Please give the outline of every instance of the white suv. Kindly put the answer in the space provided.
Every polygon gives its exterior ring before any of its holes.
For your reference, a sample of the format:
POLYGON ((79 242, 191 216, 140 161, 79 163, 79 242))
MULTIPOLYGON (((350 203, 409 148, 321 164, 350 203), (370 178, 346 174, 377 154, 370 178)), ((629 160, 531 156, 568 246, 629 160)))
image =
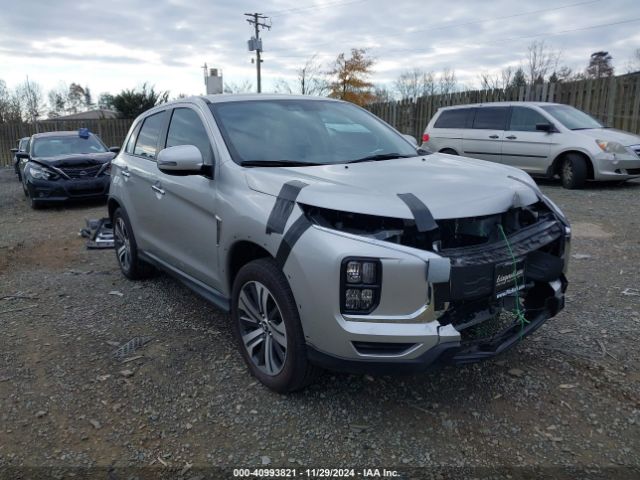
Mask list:
POLYGON ((587 114, 571 106, 552 103, 514 102, 499 102, 440 108, 424 131, 422 147, 431 151, 471 157, 517 167, 533 175, 551 177, 559 175, 565 188, 581 188, 587 180, 606 181, 622 181, 640 177, 640 136, 606 127, 587 114))

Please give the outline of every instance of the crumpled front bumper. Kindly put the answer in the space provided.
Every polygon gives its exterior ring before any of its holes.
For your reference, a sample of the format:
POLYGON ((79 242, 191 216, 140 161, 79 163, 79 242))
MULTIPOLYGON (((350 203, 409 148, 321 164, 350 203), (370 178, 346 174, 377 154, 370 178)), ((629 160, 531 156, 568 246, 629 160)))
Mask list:
POLYGON ((31 198, 37 203, 60 202, 73 200, 92 199, 97 199, 106 198, 109 191, 110 179, 110 175, 102 175, 102 176, 85 179, 64 179, 48 180, 36 179, 29 177, 25 179, 25 183, 31 198))
POLYGON ((344 358, 321 352, 311 346, 307 346, 308 356, 311 362, 326 369, 352 373, 392 374, 422 372, 448 365, 460 365, 474 363, 492 358, 503 353, 518 344, 520 340, 532 333, 548 320, 564 308, 564 293, 568 285, 564 276, 560 280, 553 282, 551 286, 554 290, 554 295, 547 298, 543 309, 525 324, 516 323, 489 339, 466 343, 463 339, 438 343, 418 357, 399 361, 367 360, 344 358))

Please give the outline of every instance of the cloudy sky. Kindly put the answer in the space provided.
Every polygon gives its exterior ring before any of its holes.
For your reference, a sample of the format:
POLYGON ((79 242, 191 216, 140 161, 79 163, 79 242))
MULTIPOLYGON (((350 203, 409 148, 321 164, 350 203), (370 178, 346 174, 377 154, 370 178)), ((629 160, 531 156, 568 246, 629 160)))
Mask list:
POLYGON ((174 94, 204 94, 201 64, 222 68, 225 80, 237 83, 255 79, 255 70, 245 44, 252 31, 242 14, 257 11, 271 16, 272 30, 263 32, 264 52, 263 77, 265 91, 279 79, 295 79, 296 71, 312 54, 327 62, 353 47, 367 48, 377 61, 373 81, 380 84, 390 82, 404 69, 417 67, 438 72, 446 67, 453 68, 459 81, 470 86, 477 84, 479 72, 496 72, 508 65, 516 66, 524 60, 527 46, 534 40, 542 40, 562 53, 562 63, 576 69, 584 69, 591 51, 607 50, 613 55, 616 71, 625 72, 635 49, 640 48, 640 0, 539 0, 532 2, 509 0, 397 0, 264 0, 258 1, 128 0, 92 1, 62 0, 0 0, 0 77, 13 87, 27 76, 48 90, 61 82, 88 85, 95 94, 135 87, 146 81, 174 94))

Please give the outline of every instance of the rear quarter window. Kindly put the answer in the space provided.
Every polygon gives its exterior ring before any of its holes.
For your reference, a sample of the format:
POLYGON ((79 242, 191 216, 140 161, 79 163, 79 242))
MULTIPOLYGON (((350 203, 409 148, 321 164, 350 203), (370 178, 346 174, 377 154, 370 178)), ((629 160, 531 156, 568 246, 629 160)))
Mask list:
POLYGON ((437 119, 434 125, 434 128, 460 128, 458 129, 466 128, 467 123, 467 119, 472 109, 464 108, 462 109, 455 109, 447 110, 443 111, 437 119))

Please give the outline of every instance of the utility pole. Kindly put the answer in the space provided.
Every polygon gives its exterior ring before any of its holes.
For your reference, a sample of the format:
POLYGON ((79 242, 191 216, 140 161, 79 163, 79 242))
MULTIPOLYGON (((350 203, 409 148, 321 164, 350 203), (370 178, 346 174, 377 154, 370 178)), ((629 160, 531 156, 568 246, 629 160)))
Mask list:
POLYGON ((256 60, 255 58, 257 73, 257 92, 261 94, 261 64, 263 60, 261 59, 262 45, 262 41, 259 36, 261 28, 271 29, 271 24, 264 23, 269 17, 265 16, 260 13, 245 13, 244 15, 248 17, 247 22, 254 26, 254 35, 248 42, 249 51, 256 51, 256 60))

